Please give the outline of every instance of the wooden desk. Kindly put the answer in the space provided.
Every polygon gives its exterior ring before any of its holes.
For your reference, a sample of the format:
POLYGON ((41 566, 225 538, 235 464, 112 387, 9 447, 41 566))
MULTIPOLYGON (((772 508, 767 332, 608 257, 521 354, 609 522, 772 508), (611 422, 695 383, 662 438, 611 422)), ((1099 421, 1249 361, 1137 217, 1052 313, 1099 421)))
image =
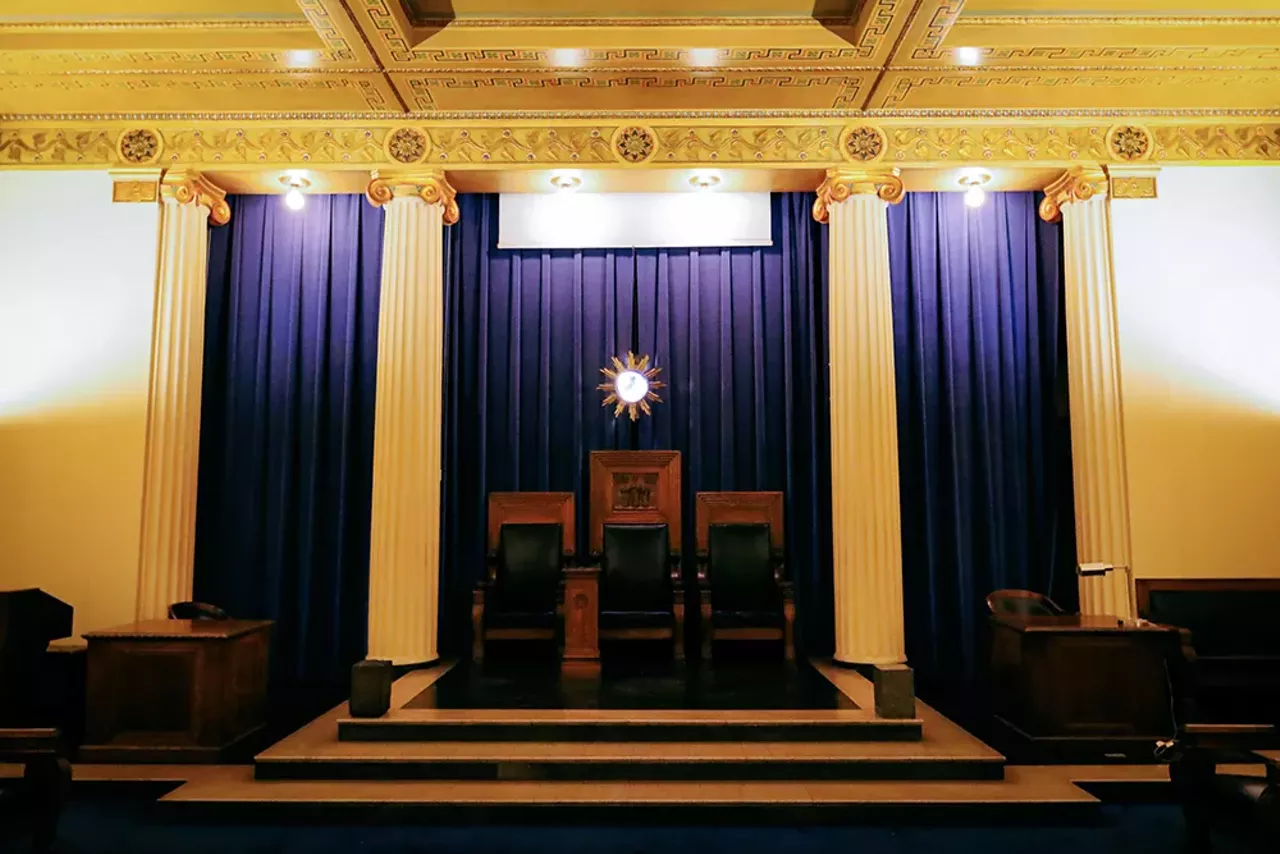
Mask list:
POLYGON ((589 667, 599 664, 598 603, 598 582, 600 569, 594 567, 565 569, 565 602, 563 662, 565 666, 589 667))
POLYGON ((992 647, 993 710, 998 721, 1030 742, 1046 747, 1113 748, 1115 752, 1143 752, 1149 758, 1153 741, 1175 737, 1170 679, 1181 662, 1180 636, 1176 629, 1153 624, 1125 623, 1113 617, 1022 617, 1000 615, 991 617, 992 647))
POLYGON ((182 762, 216 762, 228 748, 264 725, 271 621, 228 620, 224 621, 153 620, 85 634, 88 643, 86 743, 80 756, 94 761, 182 762))

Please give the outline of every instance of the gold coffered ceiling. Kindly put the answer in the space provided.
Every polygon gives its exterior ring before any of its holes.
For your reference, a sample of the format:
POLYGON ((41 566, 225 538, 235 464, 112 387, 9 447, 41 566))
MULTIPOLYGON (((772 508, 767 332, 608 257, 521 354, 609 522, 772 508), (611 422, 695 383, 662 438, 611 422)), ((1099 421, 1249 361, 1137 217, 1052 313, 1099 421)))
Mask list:
POLYGON ((937 0, 7 0, 0 8, 0 120, 71 115, 227 113, 241 116, 328 113, 404 115, 428 119, 536 117, 564 113, 799 117, 821 115, 919 115, 919 111, 998 117, 1021 114, 1259 115, 1280 113, 1280 0, 937 0), (961 65, 957 48, 977 49, 978 66, 961 65))

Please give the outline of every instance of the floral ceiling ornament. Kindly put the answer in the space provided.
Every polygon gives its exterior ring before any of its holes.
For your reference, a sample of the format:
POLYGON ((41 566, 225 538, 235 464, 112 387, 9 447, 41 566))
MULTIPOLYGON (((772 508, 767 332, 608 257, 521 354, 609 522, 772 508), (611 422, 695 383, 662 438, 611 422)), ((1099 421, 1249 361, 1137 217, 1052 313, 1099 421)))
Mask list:
POLYGON ((646 355, 638 359, 632 352, 628 352, 625 363, 617 357, 612 357, 612 368, 606 367, 599 369, 607 381, 598 385, 596 389, 607 392, 601 407, 614 406, 614 418, 627 411, 632 422, 637 421, 640 413, 651 414, 651 403, 661 402, 661 398, 655 393, 656 389, 664 388, 665 384, 656 379, 662 368, 649 367, 650 357, 646 355))
POLYGON ((852 160, 863 162, 868 162, 878 159, 884 153, 886 141, 883 133, 878 128, 863 125, 850 128, 846 132, 842 148, 846 155, 852 160))
POLYGON ((117 147, 120 158, 127 163, 138 165, 155 162, 159 157, 161 149, 160 139, 157 133, 149 129, 142 128, 127 130, 120 136, 117 147))
POLYGON ((429 148, 429 142, 424 132, 416 128, 402 127, 388 135, 386 141, 386 153, 391 160, 405 164, 414 164, 422 162, 426 158, 429 148))
POLYGON ((1131 125, 1126 125, 1113 128, 1109 137, 1109 148, 1112 154, 1119 159, 1127 161, 1133 161, 1145 159, 1151 151, 1151 136, 1145 128, 1131 125))
POLYGON ((614 138, 614 148, 619 158, 628 163, 637 164, 645 162, 652 158, 656 150, 656 140, 652 131, 642 126, 627 126, 619 129, 614 138))

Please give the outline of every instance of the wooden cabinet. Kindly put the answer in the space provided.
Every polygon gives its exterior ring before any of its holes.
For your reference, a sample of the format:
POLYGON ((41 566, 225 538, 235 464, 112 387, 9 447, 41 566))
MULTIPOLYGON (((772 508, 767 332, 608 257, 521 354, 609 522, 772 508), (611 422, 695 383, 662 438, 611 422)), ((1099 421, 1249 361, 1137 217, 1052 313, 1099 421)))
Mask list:
POLYGON ((86 742, 81 756, 98 761, 191 762, 216 762, 227 749, 264 725, 271 622, 267 621, 229 620, 219 621, 157 620, 140 622, 88 634, 86 742))
POLYGON ((1176 629, 1152 624, 1126 623, 1112 617, 1023 617, 1000 615, 991 617, 993 705, 997 721, 1030 742, 1049 747, 1100 749, 1118 752, 1146 751, 1147 757, 1155 740, 1174 738, 1172 676, 1180 661, 1180 637, 1176 629))

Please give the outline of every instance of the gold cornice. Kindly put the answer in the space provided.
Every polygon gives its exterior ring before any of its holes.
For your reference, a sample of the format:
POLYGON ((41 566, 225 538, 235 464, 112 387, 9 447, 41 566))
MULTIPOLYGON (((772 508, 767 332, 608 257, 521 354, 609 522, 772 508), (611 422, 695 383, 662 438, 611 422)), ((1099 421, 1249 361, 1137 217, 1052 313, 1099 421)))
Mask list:
POLYGON ((1131 115, 1104 119, 921 117, 844 116, 733 118, 651 114, 538 120, 523 116, 501 120, 471 118, 402 120, 382 115, 344 114, 330 116, 228 119, 145 117, 0 122, 0 168, 106 168, 155 164, 169 168, 238 169, 403 169, 417 162, 436 169, 544 168, 549 165, 614 168, 626 164, 611 142, 624 127, 642 127, 652 133, 653 149, 638 167, 687 166, 765 166, 773 168, 831 168, 849 164, 856 157, 840 144, 854 131, 883 138, 873 161, 882 166, 1032 165, 1069 167, 1081 163, 1280 163, 1280 118, 1232 117, 1174 120, 1131 115))
POLYGON ((1215 26, 1220 27, 1244 26, 1255 27, 1280 26, 1280 16, 1268 15, 1231 17, 1207 15, 1199 16, 1115 15, 971 15, 965 14, 959 20, 960 26, 1041 26, 1084 27, 1110 26, 1159 27, 1215 26))
POLYGON ((1070 204, 1086 201, 1095 197, 1106 195, 1108 187, 1106 174, 1099 165, 1072 167, 1044 188, 1045 197, 1039 208, 1040 217, 1049 223, 1061 220, 1062 208, 1070 204))
POLYGON ((192 204, 208 208, 210 225, 224 225, 229 221, 231 213, 229 205, 225 200, 226 192, 212 183, 199 172, 188 170, 170 170, 165 172, 160 185, 160 197, 167 201, 171 200, 178 204, 192 204))
POLYGON ((814 219, 821 223, 828 223, 830 207, 845 201, 854 195, 874 195, 891 205, 902 201, 905 191, 899 170, 895 169, 829 169, 823 182, 817 189, 812 211, 814 219))
POLYGON ((377 208, 397 198, 416 197, 431 205, 438 204, 443 207, 443 223, 450 226, 459 220, 459 210, 456 200, 456 192, 442 171, 432 170, 418 173, 403 173, 382 175, 375 173, 366 190, 366 199, 377 208))
POLYGON ((159 201, 159 185, 164 170, 157 168, 120 168, 108 170, 112 182, 112 203, 154 203, 159 201))

